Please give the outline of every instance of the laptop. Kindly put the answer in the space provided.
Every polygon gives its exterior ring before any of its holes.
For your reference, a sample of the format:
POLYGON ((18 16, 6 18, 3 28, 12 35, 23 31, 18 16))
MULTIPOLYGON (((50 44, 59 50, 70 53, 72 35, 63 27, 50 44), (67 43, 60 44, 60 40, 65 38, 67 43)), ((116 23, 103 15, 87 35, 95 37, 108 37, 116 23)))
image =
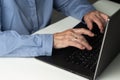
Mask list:
MULTIPOLYGON (((74 47, 70 47, 59 49, 53 49, 52 56, 45 56, 35 57, 38 59, 43 61, 47 63, 63 69, 78 75, 85 77, 87 79, 94 80, 98 79, 97 78, 102 72, 113 60, 118 54, 120 51, 120 37, 118 36, 120 33, 120 10, 118 10, 110 19, 106 25, 105 30, 103 34, 101 33, 100 32, 96 24, 93 25, 94 28, 93 28, 92 32, 96 34, 96 36, 91 38, 85 35, 83 35, 88 41, 91 46, 92 44, 93 49, 91 51, 85 50, 81 50, 74 47)), ((87 28, 87 25, 81 22, 82 23, 80 23, 73 28, 78 28, 82 27, 87 28)))
POLYGON ((109 0, 117 3, 120 3, 120 0, 109 0))

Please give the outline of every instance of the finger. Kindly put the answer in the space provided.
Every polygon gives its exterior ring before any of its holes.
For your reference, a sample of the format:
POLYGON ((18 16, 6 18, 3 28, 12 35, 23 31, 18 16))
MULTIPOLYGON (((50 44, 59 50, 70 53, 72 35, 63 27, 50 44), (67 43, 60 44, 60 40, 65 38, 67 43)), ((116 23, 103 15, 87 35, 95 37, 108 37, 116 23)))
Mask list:
POLYGON ((96 17, 101 21, 104 26, 106 22, 105 20, 100 14, 96 14, 96 17))
POLYGON ((91 50, 92 48, 88 42, 83 36, 82 39, 79 40, 81 44, 88 50, 91 50), (81 40, 82 41, 80 41, 80 40, 81 40))
POLYGON ((89 29, 92 30, 93 27, 92 20, 86 19, 85 21, 89 29))
POLYGON ((76 29, 73 29, 74 32, 78 35, 82 34, 87 35, 93 37, 94 35, 95 34, 91 32, 91 31, 84 28, 80 28, 76 29))
POLYGON ((65 40, 62 40, 66 42, 64 43, 68 46, 72 46, 83 50, 86 48, 81 44, 79 42, 78 40, 77 42, 77 40, 79 36, 78 35, 74 33, 75 34, 71 33, 73 34, 68 34, 70 35, 65 36, 65 40))
POLYGON ((82 35, 73 34, 71 37, 69 37, 69 39, 79 44, 81 44, 82 46, 85 47, 86 49, 91 50, 92 48, 87 41, 82 35), (71 38, 71 39, 70 38, 71 38))
POLYGON ((72 39, 72 41, 71 39, 68 43, 68 46, 71 46, 84 50, 85 48, 83 45, 72 39))
POLYGON ((101 19, 100 19, 96 17, 94 17, 93 21, 97 24, 99 29, 100 29, 100 32, 104 32, 103 31, 104 27, 103 29, 104 24, 102 23, 101 19))
POLYGON ((109 17, 109 16, 103 13, 99 14, 103 17, 106 22, 108 21, 109 17))
POLYGON ((88 50, 91 50, 92 48, 87 41, 83 36, 80 36, 79 38, 75 40, 76 42, 80 44, 88 50))

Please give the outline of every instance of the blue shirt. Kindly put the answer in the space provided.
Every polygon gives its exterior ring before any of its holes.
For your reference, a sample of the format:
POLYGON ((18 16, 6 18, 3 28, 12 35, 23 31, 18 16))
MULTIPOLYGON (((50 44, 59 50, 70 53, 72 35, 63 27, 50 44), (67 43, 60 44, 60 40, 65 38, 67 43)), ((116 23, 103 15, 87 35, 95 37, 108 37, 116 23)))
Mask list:
POLYGON ((0 0, 0 56, 8 57, 26 57, 45 56, 51 56, 52 52, 53 44, 53 34, 42 34, 30 35, 34 32, 45 27, 49 23, 53 9, 54 8, 59 11, 60 11, 68 16, 72 16, 78 19, 82 19, 82 18, 84 15, 92 10, 94 10, 93 6, 90 5, 87 1, 88 0, 0 0))

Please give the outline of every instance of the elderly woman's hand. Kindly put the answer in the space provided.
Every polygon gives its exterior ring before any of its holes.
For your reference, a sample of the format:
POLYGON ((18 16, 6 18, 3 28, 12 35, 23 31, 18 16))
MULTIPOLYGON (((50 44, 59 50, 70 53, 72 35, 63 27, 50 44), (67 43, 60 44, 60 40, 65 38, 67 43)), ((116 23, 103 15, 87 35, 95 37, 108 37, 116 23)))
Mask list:
POLYGON ((84 37, 83 34, 86 35, 90 36, 91 37, 95 36, 94 35, 91 31, 83 28, 78 28, 80 29, 70 29, 63 32, 57 33, 54 34, 54 48, 64 48, 70 46, 72 46, 83 50, 84 49, 91 50, 92 48, 84 37))
POLYGON ((106 25, 106 21, 107 22, 109 17, 107 17, 109 16, 99 11, 95 10, 96 11, 92 11, 88 13, 83 17, 85 18, 83 18, 87 25, 90 30, 93 28, 92 22, 93 24, 93 22, 97 24, 99 28, 101 33, 104 31, 104 26, 106 25))

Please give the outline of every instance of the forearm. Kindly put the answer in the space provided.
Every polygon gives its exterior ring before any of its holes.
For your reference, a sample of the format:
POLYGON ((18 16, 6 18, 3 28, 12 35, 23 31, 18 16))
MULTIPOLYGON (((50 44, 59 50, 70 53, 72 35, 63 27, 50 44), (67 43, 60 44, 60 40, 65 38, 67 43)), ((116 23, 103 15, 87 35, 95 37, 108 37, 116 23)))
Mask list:
POLYGON ((58 0, 60 1, 55 1, 55 5, 56 3, 55 7, 56 9, 62 12, 68 16, 72 16, 76 18, 81 20, 85 14, 86 14, 91 11, 95 10, 95 8, 86 0, 66 0, 62 1, 64 0, 58 0))
POLYGON ((19 35, 17 32, 13 31, 3 31, 5 32, 0 32, 0 56, 3 57, 9 57, 7 56, 12 57, 30 57, 41 56, 45 55, 43 56, 50 56, 52 51, 53 41, 53 36, 50 34, 42 35, 38 34, 40 35, 19 35))

